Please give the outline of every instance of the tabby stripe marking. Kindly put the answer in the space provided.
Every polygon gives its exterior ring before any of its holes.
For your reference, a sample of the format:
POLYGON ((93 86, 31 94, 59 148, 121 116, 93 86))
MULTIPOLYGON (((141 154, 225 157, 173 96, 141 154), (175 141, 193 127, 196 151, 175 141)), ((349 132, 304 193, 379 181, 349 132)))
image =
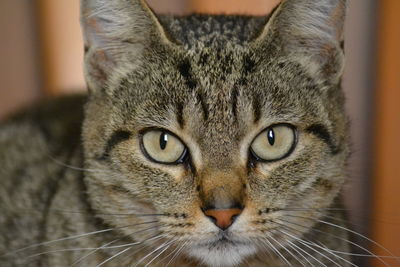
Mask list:
POLYGON ((232 90, 231 94, 232 110, 234 118, 237 120, 238 116, 238 103, 239 91, 237 87, 236 87, 232 90))
POLYGON ((117 130, 117 131, 113 133, 113 134, 108 141, 105 149, 104 152, 100 158, 100 160, 106 160, 109 156, 109 154, 114 147, 120 143, 124 141, 129 139, 131 137, 131 133, 127 131, 123 130, 117 130))
POLYGON ((185 59, 178 65, 178 69, 181 75, 185 80, 186 85, 192 90, 193 89, 196 87, 197 87, 197 81, 193 78, 192 73, 192 68, 190 63, 189 60, 185 59))
POLYGON ((205 121, 208 120, 209 116, 208 106, 204 98, 204 97, 203 93, 199 90, 196 95, 197 100, 200 104, 203 112, 203 118, 205 121))
POLYGON ((185 125, 185 121, 183 117, 183 112, 184 106, 182 102, 178 102, 176 105, 176 117, 177 121, 181 128, 182 129, 183 129, 185 125))
POLYGON ((261 102, 261 95, 259 93, 255 93, 255 94, 252 100, 253 113, 254 123, 256 124, 261 119, 262 113, 262 106, 260 100, 261 102))
POLYGON ((340 152, 340 148, 335 145, 331 136, 329 133, 329 132, 325 126, 321 124, 313 124, 306 129, 306 131, 314 135, 319 138, 324 142, 327 144, 331 151, 332 155, 335 155, 339 153, 340 152))

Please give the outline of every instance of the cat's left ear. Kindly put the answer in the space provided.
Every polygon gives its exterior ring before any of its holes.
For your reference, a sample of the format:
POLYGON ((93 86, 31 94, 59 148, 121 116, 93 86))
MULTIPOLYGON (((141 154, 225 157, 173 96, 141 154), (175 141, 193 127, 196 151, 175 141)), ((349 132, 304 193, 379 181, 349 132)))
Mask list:
POLYGON ((132 70, 143 62, 143 51, 152 44, 164 45, 169 45, 172 43, 164 29, 153 12, 148 6, 144 0, 81 0, 81 25, 83 32, 85 47, 85 76, 89 89, 93 91, 106 88, 117 78, 123 76, 127 72, 132 70))
POLYGON ((312 76, 316 76, 334 83, 338 82, 343 72, 344 62, 343 44, 344 32, 344 23, 347 6, 345 0, 282 0, 281 4, 274 11, 269 21, 256 41, 272 43, 277 48, 306 67, 312 76))

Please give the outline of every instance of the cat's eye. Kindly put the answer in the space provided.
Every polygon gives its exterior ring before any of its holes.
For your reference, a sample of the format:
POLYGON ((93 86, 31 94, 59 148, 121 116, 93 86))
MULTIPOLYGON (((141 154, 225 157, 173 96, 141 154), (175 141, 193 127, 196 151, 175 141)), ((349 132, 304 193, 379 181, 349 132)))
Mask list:
POLYGON ((185 157, 187 150, 185 146, 175 135, 168 131, 164 130, 151 130, 146 132, 142 136, 141 145, 144 153, 147 157, 153 161, 164 164, 177 164, 182 163, 185 157))
POLYGON ((284 158, 288 156, 293 150, 296 144, 296 132, 294 127, 290 125, 286 124, 280 124, 269 127, 261 132, 254 140, 251 145, 251 153, 257 160, 262 161, 276 161, 284 158))

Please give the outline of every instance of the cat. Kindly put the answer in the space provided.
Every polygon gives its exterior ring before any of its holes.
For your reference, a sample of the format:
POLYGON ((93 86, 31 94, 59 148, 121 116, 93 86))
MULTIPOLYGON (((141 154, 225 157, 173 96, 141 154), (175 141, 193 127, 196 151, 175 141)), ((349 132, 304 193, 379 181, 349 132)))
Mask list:
POLYGON ((346 8, 346 0, 284 0, 266 17, 222 15, 156 16, 143 0, 81 0, 81 15, 85 46, 85 74, 88 90, 87 96, 71 96, 45 102, 2 123, 0 133, 0 266, 305 266, 353 266, 347 222, 340 195, 346 180, 346 166, 350 150, 349 146, 348 121, 344 108, 344 96, 341 86, 344 62, 343 30, 346 8))

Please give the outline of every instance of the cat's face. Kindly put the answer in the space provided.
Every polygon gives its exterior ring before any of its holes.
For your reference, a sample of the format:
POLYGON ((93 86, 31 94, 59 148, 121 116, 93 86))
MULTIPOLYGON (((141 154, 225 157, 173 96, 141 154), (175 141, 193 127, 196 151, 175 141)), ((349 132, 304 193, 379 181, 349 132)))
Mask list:
MULTIPOLYGON (((135 239, 146 239, 159 234, 172 245, 184 245, 183 252, 209 265, 231 265, 240 263, 244 258, 266 248, 266 242, 286 242, 294 239, 283 234, 287 230, 298 237, 316 222, 306 218, 319 218, 320 209, 329 208, 344 183, 344 167, 347 154, 346 118, 343 114, 343 97, 340 89, 341 59, 340 39, 333 35, 318 49, 308 42, 315 36, 302 35, 304 47, 297 49, 297 43, 289 38, 290 34, 279 33, 280 22, 295 8, 313 8, 299 1, 286 1, 277 10, 267 26, 255 39, 242 43, 227 41, 223 48, 218 44, 200 42, 189 45, 174 44, 147 8, 140 3, 132 4, 130 16, 147 23, 147 27, 141 28, 132 19, 133 31, 144 32, 138 36, 121 35, 121 44, 116 48, 114 35, 111 46, 98 31, 99 25, 107 29, 107 21, 93 20, 85 26, 96 26, 94 32, 102 36, 100 41, 91 31, 87 36, 87 79, 92 92, 87 106, 84 133, 86 167, 94 171, 87 174, 88 194, 94 208, 101 213, 133 215, 117 217, 104 216, 104 220, 129 236, 133 233, 126 225, 149 221, 149 217, 133 214, 157 214, 150 219, 157 221, 152 229, 144 230, 149 226, 143 225, 143 232, 135 235, 135 239)), ((89 13, 96 1, 88 1, 83 10, 89 13)), ((106 15, 110 18, 115 10, 105 8, 106 15)), ((333 11, 327 10, 325 15, 330 18, 333 11)), ((123 30, 114 27, 115 35, 123 30)), ((344 7, 337 3, 336 12, 344 7)), ((306 20, 302 23, 316 23, 306 20)))

